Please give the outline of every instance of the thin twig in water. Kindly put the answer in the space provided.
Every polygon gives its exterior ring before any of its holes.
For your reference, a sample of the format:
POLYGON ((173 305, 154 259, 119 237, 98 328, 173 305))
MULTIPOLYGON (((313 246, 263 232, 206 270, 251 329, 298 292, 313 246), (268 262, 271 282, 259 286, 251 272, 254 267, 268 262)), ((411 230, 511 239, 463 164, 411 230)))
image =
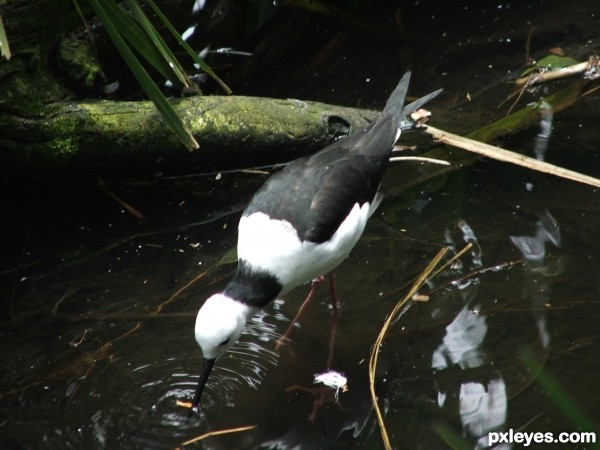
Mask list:
POLYGON ((503 102, 498 106, 500 107, 507 101, 511 98, 516 95, 516 98, 507 111, 506 116, 510 115, 529 86, 535 82, 534 78, 540 74, 536 75, 533 72, 527 76, 524 84, 519 87, 503 102))
POLYGON ((462 283, 467 280, 486 273, 490 271, 497 271, 511 268, 513 266, 517 265, 524 264, 524 260, 520 259, 520 260, 509 261, 491 266, 483 267, 466 274, 458 278, 454 278, 450 280, 444 284, 438 286, 425 294, 428 296, 430 296, 449 287, 450 286, 457 283, 462 283))
POLYGON ((583 97, 589 95, 598 90, 600 90, 600 86, 597 86, 593 88, 586 91, 582 93, 580 97, 583 97))
POLYGON ((430 278, 434 278, 436 276, 448 267, 452 265, 457 260, 465 253, 473 247, 473 243, 468 243, 463 249, 456 254, 448 261, 432 274, 430 278))
POLYGON ((208 432, 204 434, 189 440, 182 443, 181 446, 186 446, 202 440, 209 437, 219 435, 232 433, 250 430, 256 428, 256 424, 251 426, 247 426, 229 429, 208 432))
POLYGON ((438 159, 423 157, 409 156, 406 156, 402 157, 390 157, 389 160, 390 162, 405 161, 413 161, 424 162, 441 165, 450 165, 450 163, 446 161, 438 159))
POLYGON ((407 293, 396 305, 392 311, 387 317, 375 342, 372 349, 369 362, 369 383, 373 406, 375 411, 385 449, 391 450, 392 448, 380 408, 379 408, 377 395, 375 389, 375 376, 379 351, 385 337, 387 331, 401 309, 414 295, 423 285, 444 256, 448 252, 449 247, 442 248, 419 276, 407 293))
POLYGON ((179 289, 174 293, 164 302, 157 306, 153 314, 157 314, 161 312, 163 308, 176 299, 182 293, 201 279, 206 276, 210 269, 201 273, 195 277, 179 289))
POLYGON ((63 301, 73 296, 79 289, 74 287, 69 287, 66 292, 57 302, 54 306, 51 311, 52 314, 56 316, 60 305, 63 301))
POLYGON ((101 190, 118 203, 128 212, 133 216, 141 221, 145 221, 146 219, 142 213, 110 190, 103 184, 102 180, 99 180, 100 183, 99 186, 101 190))

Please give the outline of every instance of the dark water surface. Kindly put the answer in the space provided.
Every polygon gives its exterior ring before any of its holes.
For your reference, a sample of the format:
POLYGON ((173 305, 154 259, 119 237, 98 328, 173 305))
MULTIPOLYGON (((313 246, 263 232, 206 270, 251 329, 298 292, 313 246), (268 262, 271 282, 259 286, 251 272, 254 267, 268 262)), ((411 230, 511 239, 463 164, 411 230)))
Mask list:
POLYGON ((340 394, 339 403, 323 401, 313 422, 308 421, 318 391, 310 392, 297 387, 313 388, 313 374, 325 371, 332 323, 325 288, 292 335, 292 342, 278 354, 273 349, 307 291, 301 287, 256 316, 236 348, 218 363, 207 387, 202 413, 191 418, 176 400, 190 401, 199 373, 202 357, 192 336, 196 311, 205 298, 223 285, 234 269, 231 261, 239 213, 224 210, 243 202, 264 176, 236 177, 154 185, 111 187, 146 215, 143 222, 131 216, 100 189, 82 192, 73 185, 18 184, 10 202, 15 214, 4 223, 15 228, 14 239, 6 248, 23 250, 20 269, 2 274, 5 293, 13 292, 3 311, 15 319, 4 322, 2 330, 1 434, 5 448, 83 448, 130 449, 175 448, 183 442, 211 430, 256 425, 254 430, 204 440, 205 448, 382 448, 368 392, 367 364, 371 347, 387 315, 411 282, 445 243, 457 251, 472 241, 472 251, 426 286, 429 301, 413 303, 392 328, 381 351, 377 387, 391 439, 397 448, 440 448, 449 429, 473 446, 488 430, 577 431, 582 427, 538 380, 537 363, 544 368, 592 423, 600 417, 597 384, 599 361, 598 343, 600 234, 596 189, 487 162, 450 176, 431 193, 416 192, 385 201, 351 256, 337 271, 338 290, 343 304, 334 348, 333 367, 348 377, 348 391, 340 394), (211 190, 221 206, 217 210, 195 193, 211 190), (203 277, 178 293, 185 285, 203 273, 203 277))
MULTIPOLYGON (((368 359, 384 320, 422 270, 443 246, 451 246, 450 256, 470 242, 474 247, 420 290, 428 301, 412 302, 392 326, 380 352, 375 385, 393 446, 398 449, 440 449, 460 440, 465 448, 485 448, 488 431, 571 432, 600 430, 600 335, 600 210, 596 188, 486 160, 431 181, 397 197, 387 196, 351 255, 335 272, 343 311, 337 321, 333 355, 328 354, 332 323, 328 289, 324 286, 280 353, 274 348, 307 293, 308 286, 297 289, 256 316, 236 346, 216 364, 204 394, 202 412, 191 417, 177 401, 191 401, 203 359, 192 334, 197 310, 207 297, 222 288, 235 269, 236 226, 243 206, 267 176, 263 174, 225 174, 106 185, 14 172, 4 175, 0 280, 0 449, 170 449, 179 448, 244 449, 378 449, 383 448, 369 393, 368 359), (325 371, 330 355, 333 368, 348 377, 348 389, 336 402, 332 392, 313 384, 313 375, 325 371), (253 425, 255 429, 211 437, 187 447, 183 443, 207 432, 253 425), (143 214, 143 221, 114 199, 115 195, 143 214)), ((433 107, 460 129, 473 129, 460 105, 469 95, 486 97, 486 89, 523 62, 523 45, 505 39, 511 61, 486 46, 492 30, 480 28, 481 40, 462 39, 473 31, 463 28, 448 49, 455 51, 443 62, 433 51, 422 58, 430 73, 422 90, 416 75, 411 94, 444 87, 446 92, 433 107), (481 53, 461 60, 462 48, 481 43, 481 53)), ((546 159, 600 178, 597 93, 558 114, 546 159)), ((531 154, 538 126, 505 141, 502 146, 531 154)), ((579 57, 598 47, 595 28, 591 35, 579 34, 579 57)), ((594 449, 590 444, 533 444, 529 448, 594 449)), ((353 69, 373 70, 350 56, 342 65, 350 77, 353 69)), ((384 99, 377 76, 369 78, 367 91, 384 99)), ((482 110, 496 118, 498 105, 509 89, 482 110)), ((544 86, 518 106, 555 91, 544 86)), ((383 183, 389 187, 404 182, 389 171, 383 183)), ((527 35, 528 19, 522 14, 519 30, 527 35)), ((522 444, 499 443, 497 449, 522 448, 522 444)), ((353 91, 340 88, 328 96, 351 95, 353 91)), ((589 10, 570 9, 588 20, 589 10)), ((433 21, 428 32, 443 32, 433 21)), ((542 13, 547 3, 534 2, 542 13)), ((330 77, 336 87, 343 77, 330 77)))

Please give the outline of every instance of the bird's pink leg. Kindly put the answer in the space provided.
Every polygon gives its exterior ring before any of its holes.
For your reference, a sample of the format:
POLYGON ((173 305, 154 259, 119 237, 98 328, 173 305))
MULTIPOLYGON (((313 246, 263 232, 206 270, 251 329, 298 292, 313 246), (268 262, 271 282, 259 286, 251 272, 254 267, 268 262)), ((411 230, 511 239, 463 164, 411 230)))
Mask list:
MULTIPOLYGON (((278 352, 288 339, 294 326, 299 320, 308 306, 313 300, 316 295, 317 289, 324 282, 325 277, 321 275, 313 280, 311 284, 311 288, 308 295, 302 304, 297 313, 284 334, 277 342, 275 349, 278 352)), ((333 357, 333 349, 337 327, 337 319, 340 310, 336 290, 334 272, 328 273, 331 296, 331 302, 333 313, 333 321, 330 339, 329 350, 329 354, 327 367, 331 366, 331 361, 333 357)))
POLYGON ((331 369, 333 362, 334 349, 336 337, 337 329, 337 324, 339 315, 341 311, 339 303, 337 299, 336 289, 335 282, 335 276, 334 272, 329 272, 329 282, 331 294, 332 316, 332 323, 329 343, 327 364, 326 366, 327 370, 331 369))
POLYGON ((313 280, 311 284, 311 288, 308 295, 302 304, 297 313, 284 334, 277 342, 275 349, 278 352, 288 339, 289 335, 290 335, 293 328, 303 314, 305 310, 315 297, 318 286, 324 281, 324 277, 321 275, 313 280))

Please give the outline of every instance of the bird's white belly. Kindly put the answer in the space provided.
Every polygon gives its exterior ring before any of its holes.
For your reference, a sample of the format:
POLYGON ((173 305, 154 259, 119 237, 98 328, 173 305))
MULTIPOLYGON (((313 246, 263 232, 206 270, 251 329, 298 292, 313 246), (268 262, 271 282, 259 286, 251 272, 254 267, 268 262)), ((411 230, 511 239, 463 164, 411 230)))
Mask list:
POLYGON ((263 270, 275 275, 283 286, 282 294, 300 285, 332 270, 340 264, 348 255, 362 234, 368 219, 378 204, 378 200, 372 204, 366 203, 361 206, 357 203, 332 237, 323 243, 301 242, 296 231, 288 221, 271 219, 267 214, 259 212, 241 218, 239 225, 238 246, 238 259, 244 259, 253 267, 263 270))

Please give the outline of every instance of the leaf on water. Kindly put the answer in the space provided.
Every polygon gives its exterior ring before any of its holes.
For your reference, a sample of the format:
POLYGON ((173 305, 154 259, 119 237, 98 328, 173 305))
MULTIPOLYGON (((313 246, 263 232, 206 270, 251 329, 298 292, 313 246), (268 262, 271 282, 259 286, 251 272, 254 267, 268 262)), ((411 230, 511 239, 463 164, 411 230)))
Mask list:
POLYGON ((0 54, 8 60, 10 60, 11 56, 11 53, 7 36, 5 31, 4 26, 1 15, 0 18, 0 54))
POLYGON ((552 54, 547 56, 536 62, 536 64, 532 67, 527 68, 521 75, 521 77, 526 76, 535 70, 541 69, 546 70, 556 70, 571 66, 579 63, 579 61, 569 57, 552 54))

